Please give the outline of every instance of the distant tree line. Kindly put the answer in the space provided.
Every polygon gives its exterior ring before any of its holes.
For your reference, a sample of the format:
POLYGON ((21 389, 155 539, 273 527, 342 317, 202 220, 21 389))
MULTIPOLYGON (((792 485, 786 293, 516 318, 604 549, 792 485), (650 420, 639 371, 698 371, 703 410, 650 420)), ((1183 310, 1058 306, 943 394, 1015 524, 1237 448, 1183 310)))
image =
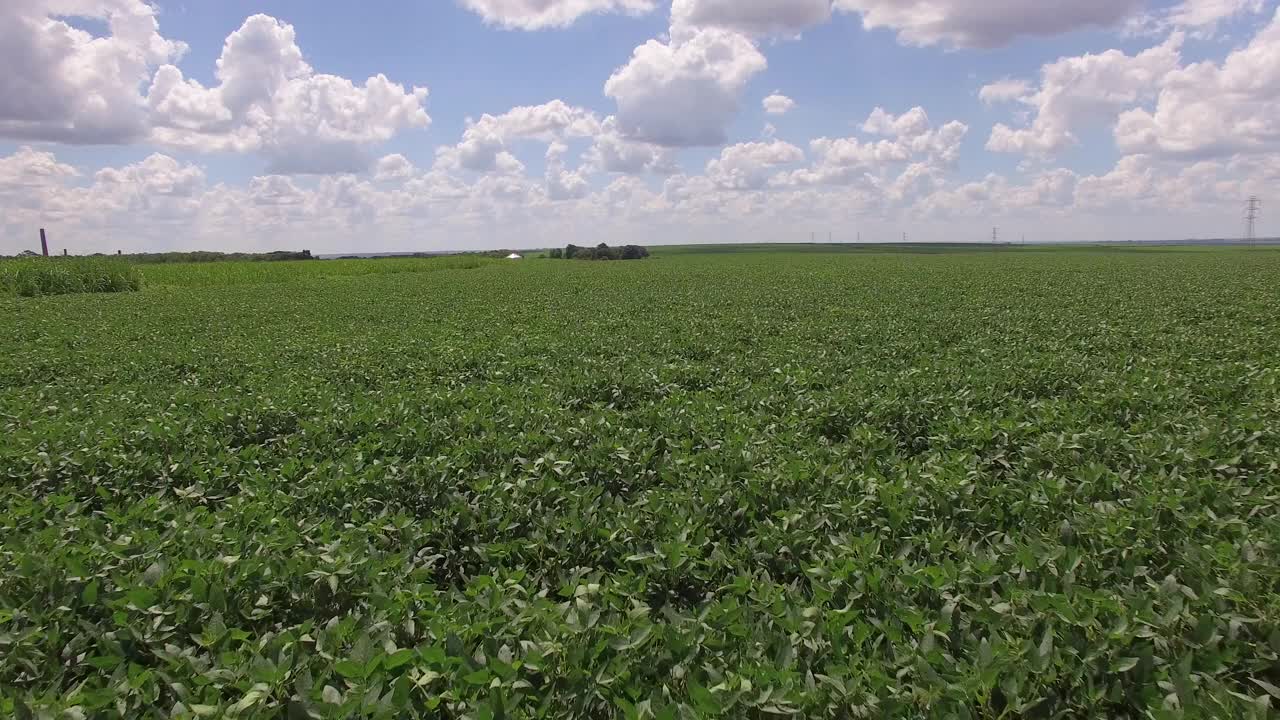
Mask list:
POLYGON ((635 245, 627 245, 619 247, 610 247, 604 242, 595 247, 581 247, 571 244, 562 250, 554 249, 550 251, 550 258, 555 259, 604 260, 636 260, 648 258, 650 254, 646 247, 635 245))

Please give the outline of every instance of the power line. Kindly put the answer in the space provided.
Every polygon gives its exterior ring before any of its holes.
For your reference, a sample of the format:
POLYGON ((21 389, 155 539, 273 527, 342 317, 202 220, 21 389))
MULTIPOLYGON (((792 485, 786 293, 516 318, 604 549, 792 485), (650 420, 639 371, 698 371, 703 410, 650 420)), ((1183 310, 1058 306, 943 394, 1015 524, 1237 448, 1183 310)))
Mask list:
POLYGON ((1256 228, 1258 219, 1260 218, 1261 206, 1261 199, 1255 195, 1249 197, 1246 204, 1246 210, 1245 217, 1247 229, 1246 231, 1247 239, 1251 242, 1256 241, 1257 237, 1256 228))

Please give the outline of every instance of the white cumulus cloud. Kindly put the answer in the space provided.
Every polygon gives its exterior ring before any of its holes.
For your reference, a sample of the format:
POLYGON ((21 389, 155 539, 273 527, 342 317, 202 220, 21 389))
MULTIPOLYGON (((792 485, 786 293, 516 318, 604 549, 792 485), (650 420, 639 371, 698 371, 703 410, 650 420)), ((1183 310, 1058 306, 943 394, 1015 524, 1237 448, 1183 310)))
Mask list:
POLYGON ((0 158, 0 193, 29 188, 36 188, 59 183, 69 178, 77 177, 80 173, 72 166, 59 162, 54 154, 35 150, 28 146, 22 146, 13 154, 7 157, 0 158))
POLYGON ((674 27, 702 28, 715 27, 754 36, 793 36, 805 29, 829 21, 832 11, 831 0, 674 0, 672 7, 672 23, 674 27))
POLYGON ((1170 12, 1168 19, 1173 25, 1187 27, 1197 27, 1214 26, 1220 22, 1240 15, 1261 13, 1264 7, 1264 0, 1185 0, 1170 12))
POLYGON ((726 139, 726 128, 739 109, 741 93, 750 79, 767 68, 766 59, 748 38, 738 33, 720 29, 699 29, 685 36, 677 36, 666 42, 652 40, 636 48, 629 63, 616 71, 605 84, 604 93, 617 102, 617 122, 623 133, 633 139, 671 147, 722 145, 726 139))
POLYGON ((1131 20, 1128 26, 1132 35, 1158 35, 1179 29, 1184 30, 1196 37, 1209 37, 1215 34, 1221 24, 1245 16, 1262 13, 1267 5, 1266 0, 1184 0, 1174 6, 1148 12, 1131 20))
POLYGON ((656 6, 655 0, 459 0, 462 6, 478 14, 487 22, 507 29, 536 30, 567 27, 586 15, 604 13, 623 13, 631 15, 640 15, 652 11, 656 6))
POLYGON ((578 199, 584 197, 588 194, 590 187, 585 168, 580 168, 575 171, 566 170, 564 156, 569 148, 562 142, 554 141, 548 147, 546 154, 545 189, 548 199, 555 201, 578 199))
POLYGON ((157 196, 192 197, 204 186, 205 173, 197 166, 181 163, 168 155, 153 154, 142 161, 122 168, 105 168, 95 173, 94 180, 100 187, 125 188, 145 199, 157 196))
POLYGON ((777 168, 799 162, 804 159, 804 150, 785 142, 776 140, 771 142, 738 144, 724 148, 719 158, 710 160, 706 169, 706 176, 719 187, 727 189, 752 190, 763 188, 777 168))
POLYGON ((1030 84, 1026 80, 1006 78, 982 87, 979 92, 979 99, 984 103, 989 105, 1014 101, 1024 98, 1030 91, 1030 84))
POLYGON ((508 150, 512 142, 520 140, 537 140, 549 143, 564 138, 593 137, 601 133, 602 121, 591 111, 567 104, 557 99, 537 106, 518 106, 500 115, 485 114, 479 120, 469 120, 461 140, 456 146, 439 149, 436 161, 441 168, 451 170, 462 169, 480 172, 513 172, 524 167, 508 150))
POLYGON ((1110 26, 1120 23, 1141 7, 1143 0, 835 0, 836 9, 860 14, 866 29, 886 28, 896 31, 900 40, 906 44, 988 48, 1005 45, 1019 37, 1056 35, 1083 28, 1110 26))
POLYGON ((285 174, 350 172, 366 170, 372 161, 371 147, 406 129, 429 127, 431 120, 424 107, 428 94, 426 87, 408 89, 380 74, 357 84, 343 77, 315 72, 304 60, 292 26, 265 15, 254 15, 227 38, 216 66, 217 87, 206 88, 194 80, 185 79, 178 68, 169 64, 158 69, 147 96, 155 141, 168 146, 204 151, 259 152, 267 158, 272 172, 285 174))
POLYGON ((186 49, 185 44, 164 39, 159 33, 154 8, 141 0, 6 0, 0 3, 0 114, 0 137, 88 144, 131 143, 147 135, 149 113, 139 90, 155 67, 178 59, 186 49), (106 34, 99 37, 66 22, 73 17, 105 22, 106 34))
POLYGON ((1028 127, 1014 128, 1002 123, 994 126, 986 148, 996 152, 1020 153, 1042 158, 1051 157, 1077 142, 1076 131, 1083 125, 1112 122, 1119 112, 1143 100, 1154 96, 1165 76, 1178 67, 1183 37, 1175 33, 1162 44, 1134 55, 1115 50, 1060 59, 1043 67, 1039 87, 1032 93, 1018 98, 1036 111, 1034 118, 1028 127))
POLYGON ((931 182, 958 159, 961 144, 968 131, 968 126, 957 120, 936 128, 923 108, 917 107, 896 116, 877 106, 861 127, 865 134, 885 136, 877 141, 854 137, 837 138, 821 137, 810 141, 810 155, 813 159, 811 166, 778 175, 772 182, 778 186, 839 185, 855 183, 869 183, 883 190, 895 181, 898 191, 904 195, 906 191, 926 181, 931 182), (894 179, 891 174, 905 167, 894 179))
POLYGON ((794 108, 796 104, 794 100, 784 95, 778 93, 774 93, 764 98, 763 102, 763 106, 766 112, 771 115, 784 115, 794 108))
POLYGON ((379 182, 394 181, 403 181, 415 175, 415 169, 412 163, 401 154, 392 154, 379 158, 374 167, 374 179, 379 182))
POLYGON ((1225 155, 1246 152, 1267 152, 1280 150, 1280 14, 1279 10, 1272 21, 1258 32, 1247 46, 1229 54, 1221 64, 1210 61, 1194 63, 1164 74, 1154 109, 1132 108, 1120 115, 1115 131, 1117 144, 1123 152, 1196 156, 1225 155))
POLYGON ((654 144, 624 137, 619 129, 616 117, 610 115, 602 124, 600 133, 596 137, 584 157, 585 164, 594 170, 627 175, 638 175, 644 173, 667 175, 677 172, 675 150, 654 144))

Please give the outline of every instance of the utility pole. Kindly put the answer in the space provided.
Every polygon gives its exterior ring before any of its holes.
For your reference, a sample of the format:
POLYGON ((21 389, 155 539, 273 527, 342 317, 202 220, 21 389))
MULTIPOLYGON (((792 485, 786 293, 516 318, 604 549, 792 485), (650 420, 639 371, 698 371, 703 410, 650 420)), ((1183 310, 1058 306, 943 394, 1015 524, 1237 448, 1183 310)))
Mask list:
POLYGON ((1261 200, 1258 196, 1254 195, 1248 198, 1246 205, 1246 215, 1245 213, 1247 239, 1251 244, 1255 242, 1257 238, 1256 229, 1257 221, 1260 217, 1261 205, 1261 200))
POLYGON ((49 257, 49 252, 45 229, 41 228, 39 231, 40 238, 42 251, 42 255, 45 257, 49 257))
POLYGON ((998 227, 993 227, 992 234, 992 241, 993 245, 998 245, 998 227))

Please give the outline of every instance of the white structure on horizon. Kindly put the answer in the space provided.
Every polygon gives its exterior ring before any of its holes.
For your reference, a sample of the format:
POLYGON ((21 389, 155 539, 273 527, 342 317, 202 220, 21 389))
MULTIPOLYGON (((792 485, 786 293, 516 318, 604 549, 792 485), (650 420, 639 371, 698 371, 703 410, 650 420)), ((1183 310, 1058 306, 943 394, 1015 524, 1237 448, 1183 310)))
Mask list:
POLYGON ((523 259, 523 256, 517 253, 512 253, 505 258, 511 260, 519 260, 523 259))

